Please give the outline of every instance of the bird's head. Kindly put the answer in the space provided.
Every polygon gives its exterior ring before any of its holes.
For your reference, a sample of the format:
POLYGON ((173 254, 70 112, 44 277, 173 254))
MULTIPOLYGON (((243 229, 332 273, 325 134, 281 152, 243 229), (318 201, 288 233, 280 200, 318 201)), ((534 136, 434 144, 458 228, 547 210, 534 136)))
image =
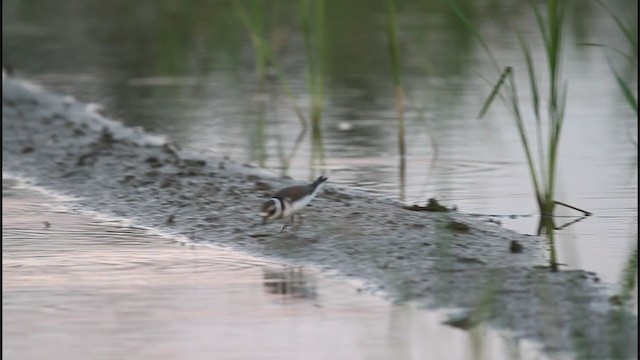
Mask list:
POLYGON ((274 199, 271 199, 263 203, 261 210, 260 216, 262 217, 262 223, 265 224, 271 219, 276 218, 278 215, 279 210, 278 201, 274 199))

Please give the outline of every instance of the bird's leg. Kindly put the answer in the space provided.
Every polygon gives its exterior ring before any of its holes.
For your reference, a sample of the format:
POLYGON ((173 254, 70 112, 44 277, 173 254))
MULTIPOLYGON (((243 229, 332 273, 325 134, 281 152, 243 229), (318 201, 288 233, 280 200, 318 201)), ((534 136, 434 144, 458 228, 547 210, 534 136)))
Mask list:
POLYGON ((286 222, 281 230, 281 233, 284 232, 285 229, 290 226, 294 223, 294 215, 293 213, 287 222, 286 222))

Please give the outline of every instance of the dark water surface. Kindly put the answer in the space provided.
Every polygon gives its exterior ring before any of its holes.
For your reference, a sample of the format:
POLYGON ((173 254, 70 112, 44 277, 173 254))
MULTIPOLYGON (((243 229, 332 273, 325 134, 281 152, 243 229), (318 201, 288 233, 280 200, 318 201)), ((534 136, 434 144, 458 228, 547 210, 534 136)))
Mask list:
MULTIPOLYGON (((229 2, 195 2, 3 1, 3 64, 51 89, 104 105, 104 113, 126 123, 171 136, 180 146, 227 155, 241 162, 253 162, 276 172, 307 180, 325 172, 333 182, 361 188, 413 203, 435 197, 470 214, 532 215, 537 211, 521 145, 513 122, 502 106, 495 106, 484 120, 475 119, 490 88, 478 73, 494 81, 485 53, 443 2, 403 2, 398 11, 404 80, 407 91, 407 150, 406 177, 400 175, 397 148, 393 85, 386 44, 384 7, 377 2, 328 2, 325 108, 322 124, 322 154, 315 150, 308 131, 295 152, 295 140, 302 130, 282 83, 269 76, 261 89, 255 69, 255 56, 248 35, 229 2)), ((637 242, 637 149, 628 138, 637 136, 637 120, 622 98, 606 59, 620 62, 605 49, 582 45, 597 42, 624 50, 624 38, 610 18, 593 2, 574 2, 566 22, 563 76, 569 81, 569 94, 559 159, 557 200, 591 211, 594 215, 556 233, 559 261, 570 267, 596 271, 605 282, 618 283, 625 260, 637 242)), ((515 66, 523 108, 531 107, 525 70, 515 31, 522 31, 542 69, 544 55, 532 11, 525 2, 515 1, 469 2, 465 7, 502 64, 515 66)), ((264 2, 266 32, 273 44, 297 104, 307 111, 310 100, 306 80, 306 61, 293 2, 264 2)), ((498 218, 505 226, 523 233, 536 233, 537 216, 515 218, 498 218)), ((616 12, 630 14, 633 2, 610 2, 616 12)), ((634 69, 622 69, 628 79, 638 78, 634 69)), ((574 216, 576 212, 562 209, 559 214, 574 216)), ((557 225, 574 220, 570 217, 558 219, 557 225)))
POLYGON ((510 340, 503 334, 481 327, 469 332, 442 325, 443 313, 427 312, 411 304, 393 305, 382 299, 359 291, 356 283, 326 278, 309 269, 268 262, 222 249, 178 242, 120 222, 70 210, 71 201, 40 192, 19 182, 3 177, 3 255, 3 357, 10 359, 381 359, 480 359, 541 358, 529 342, 510 340))

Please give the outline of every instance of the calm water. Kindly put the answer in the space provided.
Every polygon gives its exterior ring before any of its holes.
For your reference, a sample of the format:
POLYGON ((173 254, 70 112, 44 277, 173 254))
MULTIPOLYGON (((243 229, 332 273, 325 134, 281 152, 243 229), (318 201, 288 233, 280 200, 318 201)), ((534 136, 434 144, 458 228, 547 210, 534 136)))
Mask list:
MULTIPOLYGON (((305 78, 306 62, 293 2, 264 2, 264 23, 294 97, 290 99, 281 82, 268 78, 261 92, 255 69, 255 55, 246 31, 229 3, 199 1, 189 2, 152 2, 50 1, 3 1, 3 64, 55 90, 104 105, 106 114, 126 123, 171 136, 180 145, 253 163, 303 180, 324 172, 330 176, 332 182, 361 188, 410 202, 423 202, 432 196, 465 212, 481 214, 526 215, 537 211, 523 154, 513 121, 498 103, 482 121, 475 118, 491 88, 478 74, 497 80, 482 49, 443 2, 404 2, 398 11, 403 80, 407 89, 407 159, 405 179, 400 176, 396 137, 393 85, 386 44, 384 6, 376 2, 328 2, 325 111, 322 121, 322 155, 313 150, 310 134, 306 133, 296 151, 295 141, 302 129, 290 105, 295 102, 307 112, 310 99, 305 78)), ((556 233, 560 263, 597 272, 606 282, 617 283, 624 261, 637 242, 637 149, 628 138, 637 134, 637 121, 621 96, 606 60, 609 56, 627 79, 637 79, 637 73, 604 48, 588 47, 583 43, 599 43, 625 50, 623 36, 595 2, 572 3, 566 24, 563 75, 570 83, 559 161, 557 200, 591 211, 595 215, 556 233)), ((530 107, 524 64, 515 33, 519 29, 528 40, 543 75, 544 55, 531 9, 521 1, 484 1, 464 5, 501 64, 515 66, 523 107, 530 107)), ((534 216, 514 219, 500 218, 504 226, 525 233, 535 233, 538 219, 534 216)), ((634 1, 609 2, 618 13, 635 14, 634 1)), ((558 219, 557 225, 574 220, 575 216, 558 219)), ((573 216, 577 213, 562 209, 559 214, 573 216)))
POLYGON ((309 269, 288 267, 220 249, 177 242, 142 229, 129 227, 118 221, 102 219, 68 210, 69 202, 35 190, 13 180, 3 178, 2 218, 3 356, 9 359, 318 359, 407 359, 506 359, 515 357, 540 359, 530 343, 509 340, 502 334, 482 328, 469 332, 442 325, 443 314, 423 311, 411 304, 393 306, 380 298, 357 291, 357 284, 324 278, 309 269))

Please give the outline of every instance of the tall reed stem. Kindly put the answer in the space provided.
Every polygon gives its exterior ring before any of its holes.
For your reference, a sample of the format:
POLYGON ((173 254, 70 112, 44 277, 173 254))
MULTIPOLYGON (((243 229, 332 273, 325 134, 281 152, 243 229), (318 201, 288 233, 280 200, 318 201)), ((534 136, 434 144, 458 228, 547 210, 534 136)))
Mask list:
POLYGON ((395 90, 395 105, 398 127, 398 141, 399 153, 401 157, 405 157, 406 152, 405 145, 404 107, 405 96, 401 78, 400 58, 397 32, 396 5, 394 0, 387 0, 387 28, 388 48, 395 90))

